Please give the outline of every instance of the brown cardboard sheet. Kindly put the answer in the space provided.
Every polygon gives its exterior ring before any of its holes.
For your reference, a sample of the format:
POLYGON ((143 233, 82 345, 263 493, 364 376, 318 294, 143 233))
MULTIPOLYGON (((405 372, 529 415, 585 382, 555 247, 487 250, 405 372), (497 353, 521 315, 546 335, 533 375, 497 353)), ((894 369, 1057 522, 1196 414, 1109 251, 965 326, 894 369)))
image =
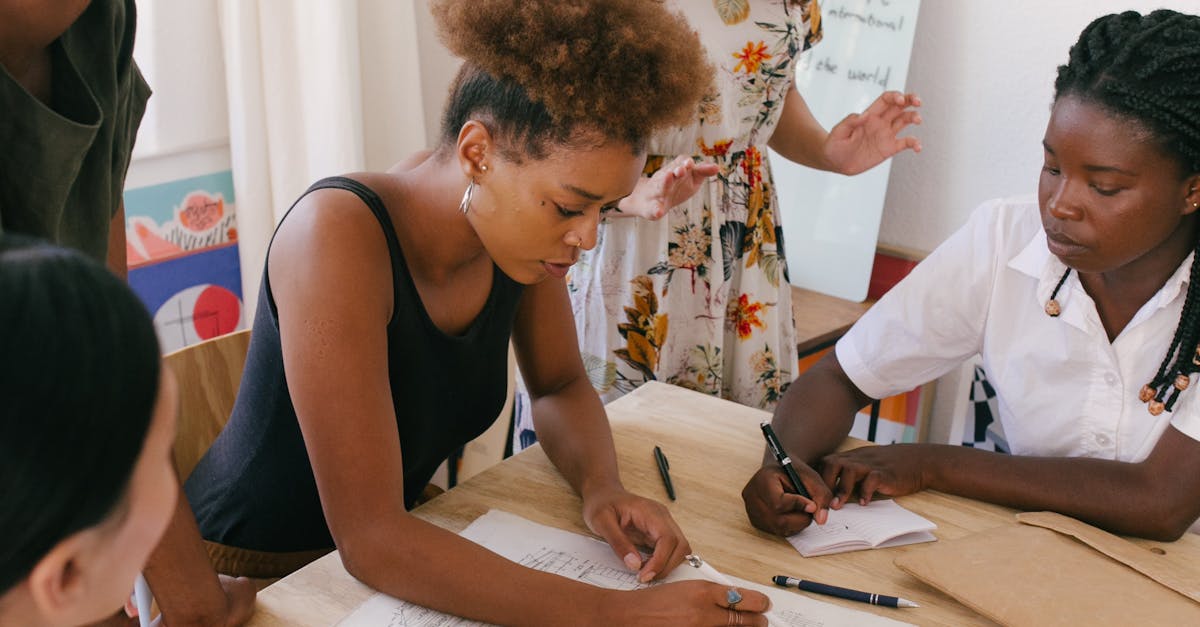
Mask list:
POLYGON ((896 566, 991 619, 1006 625, 1200 625, 1200 546, 1200 539, 1189 537, 1175 543, 1149 543, 1144 547, 1062 515, 1042 512, 1017 516, 1025 524, 1003 527, 909 551, 895 560, 896 566))

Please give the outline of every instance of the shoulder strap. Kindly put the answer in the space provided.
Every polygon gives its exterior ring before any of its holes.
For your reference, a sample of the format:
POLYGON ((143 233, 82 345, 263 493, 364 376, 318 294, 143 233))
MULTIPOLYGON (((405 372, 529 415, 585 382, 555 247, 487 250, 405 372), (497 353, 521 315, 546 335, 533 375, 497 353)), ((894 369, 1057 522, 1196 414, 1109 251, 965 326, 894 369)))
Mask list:
MULTIPOLYGON (((302 194, 297 199, 280 220, 279 224, 283 223, 299 201, 312 192, 321 189, 341 189, 355 194, 370 210, 380 224, 388 247, 393 277, 393 321, 397 310, 396 303, 398 284, 398 278, 407 272, 406 266, 392 221, 385 205, 380 197, 371 188, 356 180, 346 177, 336 176, 321 179, 314 183, 302 194)), ((264 261, 263 279, 264 289, 268 304, 274 317, 279 318, 269 281, 268 262, 274 238, 273 233, 264 261)), ((278 233, 278 224, 275 232, 278 233)))

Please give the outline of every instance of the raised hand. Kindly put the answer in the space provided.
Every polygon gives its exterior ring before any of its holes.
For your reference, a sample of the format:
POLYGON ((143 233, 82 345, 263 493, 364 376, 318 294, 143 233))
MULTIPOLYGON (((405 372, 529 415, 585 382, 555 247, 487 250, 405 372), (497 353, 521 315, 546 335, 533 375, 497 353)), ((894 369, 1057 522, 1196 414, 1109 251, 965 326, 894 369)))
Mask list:
POLYGON ((700 188, 705 180, 718 172, 718 165, 711 163, 696 163, 690 156, 681 155, 662 167, 652 177, 640 179, 631 195, 620 202, 618 206, 621 213, 653 220, 657 220, 664 216, 669 210, 692 197, 700 188))
POLYGON ((915 109, 921 105, 920 98, 914 94, 905 94, 895 91, 882 93, 864 112, 849 115, 831 129, 824 146, 824 156, 832 171, 847 175, 854 175, 870 169, 905 149, 921 152, 921 142, 913 136, 899 137, 900 133, 910 126, 920 124, 922 119, 915 109))

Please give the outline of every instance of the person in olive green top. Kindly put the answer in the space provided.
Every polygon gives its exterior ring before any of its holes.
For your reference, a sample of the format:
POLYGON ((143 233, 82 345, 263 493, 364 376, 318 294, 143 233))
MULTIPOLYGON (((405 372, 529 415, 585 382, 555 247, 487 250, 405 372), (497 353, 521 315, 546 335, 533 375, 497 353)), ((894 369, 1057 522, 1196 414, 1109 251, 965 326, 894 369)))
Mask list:
POLYGON ((32 235, 83 251, 124 276, 124 216, 120 200, 133 142, 151 92, 132 59, 135 17, 132 2, 71 0, 0 0, 0 141, 0 230, 32 235))
MULTIPOLYGON (((0 232, 19 232, 83 251, 123 278, 126 274, 125 230, 122 191, 130 156, 150 91, 132 57, 136 19, 134 0, 0 0, 0 232)), ((170 625, 237 625, 250 618, 255 591, 248 580, 218 579, 208 562, 186 500, 181 497, 174 516, 188 524, 173 524, 144 571, 170 625), (161 557, 170 545, 174 562, 167 565, 161 557)))

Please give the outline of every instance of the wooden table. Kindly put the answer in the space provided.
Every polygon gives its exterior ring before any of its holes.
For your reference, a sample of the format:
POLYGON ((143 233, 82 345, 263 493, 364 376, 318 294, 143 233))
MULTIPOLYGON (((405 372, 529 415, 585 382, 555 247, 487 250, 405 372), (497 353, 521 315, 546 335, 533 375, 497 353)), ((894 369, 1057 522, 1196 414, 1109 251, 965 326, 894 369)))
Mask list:
MULTIPOLYGON (((608 405, 623 481, 630 491, 664 501, 687 535, 693 549, 724 573, 767 584, 771 575, 784 574, 881 593, 893 594, 919 602, 922 608, 902 611, 824 597, 820 600, 924 625, 992 624, 948 596, 900 572, 892 563, 896 557, 923 544, 803 559, 784 539, 757 531, 748 523, 740 496, 741 487, 759 466, 764 445, 758 425, 767 413, 665 384, 651 383, 608 405), (656 443, 667 453, 678 501, 668 502, 651 452, 656 443)), ((580 502, 537 445, 489 469, 413 511, 419 517, 456 532, 492 508, 503 509, 534 521, 580 533, 588 533, 580 515, 580 502)), ((258 610, 250 625, 331 625, 346 616, 374 592, 346 573, 335 552, 263 590, 258 597, 258 610)), ((926 492, 898 499, 906 507, 938 523, 937 537, 952 539, 1015 522, 1011 509, 938 493, 926 492)))

